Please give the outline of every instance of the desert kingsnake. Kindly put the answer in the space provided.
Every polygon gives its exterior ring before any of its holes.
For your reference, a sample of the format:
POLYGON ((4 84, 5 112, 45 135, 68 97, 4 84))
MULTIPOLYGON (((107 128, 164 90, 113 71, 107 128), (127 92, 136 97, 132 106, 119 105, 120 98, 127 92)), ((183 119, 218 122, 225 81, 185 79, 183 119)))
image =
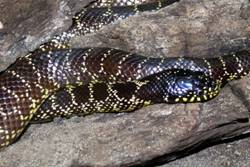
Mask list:
POLYGON ((201 102, 209 100, 215 97, 226 83, 231 80, 238 79, 249 72, 250 64, 250 51, 240 51, 228 56, 222 56, 215 58, 204 59, 179 57, 175 58, 150 58, 120 50, 108 48, 78 48, 68 49, 67 42, 71 37, 88 33, 98 30, 104 25, 112 23, 117 20, 122 19, 135 14, 139 11, 151 11, 168 5, 178 0, 156 0, 151 4, 129 4, 135 2, 144 3, 153 0, 145 0, 137 1, 133 0, 123 1, 119 0, 113 1, 113 4, 119 4, 125 2, 126 7, 111 7, 109 1, 101 0, 76 15, 69 30, 54 38, 49 42, 40 46, 38 49, 19 59, 2 73, 0 77, 0 147, 5 147, 12 143, 22 132, 25 127, 32 121, 37 121, 46 120, 58 116, 71 116, 72 114, 85 115, 94 112, 118 112, 131 111, 146 105, 156 103, 201 102))

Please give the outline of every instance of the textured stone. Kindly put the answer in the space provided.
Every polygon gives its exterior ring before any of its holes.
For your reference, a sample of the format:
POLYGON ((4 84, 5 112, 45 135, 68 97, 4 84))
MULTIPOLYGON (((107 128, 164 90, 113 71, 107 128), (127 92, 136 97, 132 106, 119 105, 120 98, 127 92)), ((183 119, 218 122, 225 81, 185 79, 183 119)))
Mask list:
MULTIPOLYGON (((250 100, 249 76, 239 81, 236 81, 225 87, 217 98, 206 103, 169 105, 163 104, 150 106, 131 113, 111 114, 95 114, 84 117, 74 117, 68 120, 58 119, 51 123, 31 125, 17 143, 0 152, 0 166, 38 167, 43 166, 118 166, 149 165, 161 164, 189 154, 194 153, 212 145, 238 139, 237 136, 245 137, 249 136, 250 128, 249 120, 250 100)), ((250 33, 249 0, 184 0, 157 12, 147 12, 106 27, 94 34, 71 39, 72 47, 98 46, 105 46, 118 48, 151 56, 185 56, 208 57, 228 53, 239 49, 250 48, 250 33)), ((0 29, 1 57, 1 67, 5 67, 17 57, 22 55, 33 49, 53 35, 66 29, 70 24, 69 16, 75 11, 79 10, 80 0, 68 1, 32 1, 28 0, 15 2, 1 0, 0 5, 5 11, 0 11, 0 21, 3 25, 3 29, 0 29)), ((250 166, 249 151, 249 137, 242 141, 229 144, 224 144, 204 150, 191 156, 170 163, 163 166, 250 166)), ((82 1, 81 6, 87 3, 82 1)))
POLYGON ((0 30, 0 46, 1 44, 0 53, 0 69, 6 68, 8 64, 12 63, 17 57, 22 56, 38 47, 42 43, 46 42, 54 35, 66 30, 71 24, 72 17, 76 11, 78 11, 92 0, 63 0, 59 1, 43 0, 35 0, 37 1, 29 0, 18 1, 0 0, 0 20, 2 27, 0 30))

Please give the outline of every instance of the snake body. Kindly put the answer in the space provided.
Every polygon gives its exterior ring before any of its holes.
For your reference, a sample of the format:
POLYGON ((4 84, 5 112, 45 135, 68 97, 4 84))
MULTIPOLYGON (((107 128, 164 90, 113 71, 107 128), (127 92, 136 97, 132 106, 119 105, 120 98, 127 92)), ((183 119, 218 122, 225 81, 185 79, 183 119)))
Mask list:
MULTIPOLYGON (((47 121, 59 116, 69 117, 73 115, 85 115, 94 112, 117 112, 132 111, 146 105, 157 103, 174 103, 203 102, 211 99, 218 95, 220 88, 230 81, 240 78, 248 74, 250 66, 250 51, 240 51, 235 54, 212 58, 205 59, 188 57, 184 58, 179 57, 165 58, 152 58, 126 52, 119 50, 107 48, 98 48, 101 50, 99 54, 90 53, 85 59, 84 66, 87 69, 81 69, 88 72, 83 76, 89 76, 90 80, 89 86, 78 81, 79 85, 71 85, 52 94, 41 106, 34 115, 32 122, 47 121), (188 79, 183 79, 184 77, 201 76, 201 73, 204 77, 195 80, 199 83, 206 83, 201 80, 210 82, 202 85, 195 85, 194 82, 190 83, 188 79), (167 88, 163 88, 154 82, 159 80, 164 82, 167 81, 173 84, 165 84, 167 88), (113 88, 113 85, 123 85, 125 91, 121 92, 113 88), (185 85, 193 88, 188 90, 189 96, 182 94, 185 89, 185 85), (143 82, 147 82, 147 88, 150 87, 151 92, 145 91, 145 86, 140 87, 143 82), (131 91, 127 85, 134 85, 137 91, 131 91), (121 98, 126 94, 130 94, 131 100, 121 98), (167 89, 180 90, 174 95, 167 89), (89 100, 78 100, 83 95, 89 100), (105 83, 105 88, 96 86, 105 83), (97 98, 98 93, 103 96, 99 99, 97 98), (162 96, 159 98, 154 98, 156 95, 162 96), (108 104, 111 98, 112 105, 108 104), (182 78, 176 74, 182 74, 182 78), (177 81, 178 80, 182 81, 182 84, 177 81), (147 96, 146 94, 141 92, 147 92, 147 96), (107 82, 112 83, 107 85, 107 82), (139 94, 132 94, 139 92, 139 94), (123 109, 127 107, 130 109, 123 109), (152 97, 149 99, 146 97, 152 97)), ((96 48, 91 51, 98 51, 96 48)))
POLYGON ((186 102, 189 100, 193 102, 206 101, 215 97, 219 93, 220 87, 214 80, 200 72, 196 72, 189 70, 172 70, 165 70, 156 74, 148 76, 140 80, 136 80, 125 82, 121 82, 109 83, 101 81, 97 82, 91 82, 88 84, 80 84, 73 86, 72 85, 59 90, 51 95, 39 109, 34 116, 32 121, 47 121, 58 116, 65 117, 69 117, 73 115, 85 115, 97 112, 129 112, 147 105, 159 103, 167 103, 186 102))
POLYGON ((234 54, 205 59, 187 57, 157 58, 150 58, 120 50, 108 48, 76 48, 68 49, 65 44, 72 36, 84 34, 94 31, 105 25, 134 14, 138 11, 143 11, 147 10, 151 11, 168 4, 165 1, 158 1, 150 5, 143 4, 126 7, 119 7, 115 8, 105 7, 105 3, 94 4, 94 6, 86 9, 76 15, 72 27, 66 32, 56 37, 49 42, 41 46, 36 50, 23 57, 18 58, 15 63, 6 69, 0 76, 0 147, 6 147, 16 140, 31 121, 37 121, 49 119, 58 116, 70 116, 73 114, 85 115, 94 112, 115 112, 132 111, 143 106, 156 103, 201 102, 214 98, 228 81, 240 78, 248 73, 250 68, 250 51, 244 51, 234 52, 234 54))
POLYGON ((67 44, 70 39, 75 36, 84 35, 94 32, 109 24, 114 23, 118 21, 137 14, 138 13, 146 11, 154 11, 180 1, 181 0, 99 0, 95 3, 90 5, 86 8, 76 14, 73 18, 72 24, 70 28, 65 32, 59 35, 56 35, 52 40, 47 43, 40 46, 41 50, 52 50, 56 48, 67 48, 67 44))

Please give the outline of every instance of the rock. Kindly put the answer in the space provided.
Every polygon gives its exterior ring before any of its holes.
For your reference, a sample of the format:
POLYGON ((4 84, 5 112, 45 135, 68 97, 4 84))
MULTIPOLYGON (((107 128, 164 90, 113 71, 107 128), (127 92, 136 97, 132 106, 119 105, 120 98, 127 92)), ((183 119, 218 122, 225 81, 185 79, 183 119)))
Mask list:
POLYGON ((175 161, 169 163, 161 167, 177 167, 181 166, 190 167, 202 167, 206 166, 211 167, 232 166, 248 167, 249 165, 249 160, 250 150, 248 149, 250 146, 249 138, 247 138, 242 140, 231 143, 221 144, 207 149, 195 154, 185 158, 175 161))
MULTIPOLYGON (((31 125, 23 135, 18 142, 0 152, 0 166, 73 166, 139 166, 144 165, 149 166, 162 164, 196 152, 215 144, 231 141, 243 137, 249 137, 250 127, 249 119, 250 99, 249 75, 242 80, 233 82, 226 86, 218 97, 206 103, 188 104, 162 104, 150 106, 131 113, 112 114, 112 113, 90 115, 85 117, 74 117, 70 119, 58 119, 52 123, 31 125)), ((249 0, 185 0, 155 12, 147 12, 106 27, 94 34, 75 38, 70 41, 73 47, 100 46, 114 47, 151 56, 185 56, 206 57, 215 56, 237 50, 250 48, 249 36, 250 31, 249 7, 249 0)), ((0 29, 1 55, 1 68, 5 67, 17 57, 25 54, 50 38, 55 34, 67 29, 70 24, 69 16, 75 11, 79 10, 80 0, 53 2, 44 0, 32 1, 26 0, 21 2, 14 3, 7 1, 0 3, 1 7, 5 6, 5 10, 0 12, 0 21, 4 27, 0 29)), ((225 144, 204 150, 189 157, 169 163, 163 166, 204 166, 205 161, 210 166, 234 166, 238 165, 237 159, 244 160, 244 165, 249 166, 249 140, 245 139, 240 145, 238 141, 231 144, 225 144), (228 146, 236 147, 234 152, 225 152, 228 146), (223 156, 229 158, 222 162, 223 156), (224 154, 216 154, 217 150, 224 154), (230 155, 237 153, 238 157, 230 155)), ((87 1, 82 1, 81 6, 85 5, 87 1)))
POLYGON ((68 28, 71 24, 72 17, 76 11, 78 11, 92 0, 69 0, 57 1, 41 0, 31 1, 33 0, 15 1, 1 0, 0 5, 2 10, 0 12, 0 20, 1 24, 0 29, 0 46, 1 44, 0 53, 0 66, 1 70, 2 70, 15 61, 16 57, 22 56, 38 47, 42 43, 48 41, 51 37, 64 31, 68 28))

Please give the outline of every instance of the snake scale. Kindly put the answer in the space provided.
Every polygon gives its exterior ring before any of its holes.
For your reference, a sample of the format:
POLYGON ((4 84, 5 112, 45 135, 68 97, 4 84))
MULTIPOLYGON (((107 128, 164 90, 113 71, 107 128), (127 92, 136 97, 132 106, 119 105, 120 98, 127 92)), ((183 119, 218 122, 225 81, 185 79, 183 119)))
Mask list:
POLYGON ((55 36, 51 41, 40 46, 39 48, 25 56, 19 58, 0 75, 0 148, 4 148, 14 142, 20 135, 29 123, 50 120, 58 116, 69 117, 73 115, 84 115, 96 112, 129 112, 147 105, 158 103, 176 103, 205 102, 217 96, 224 85, 232 80, 238 79, 248 74, 250 67, 250 52, 246 50, 236 52, 230 55, 219 56, 215 58, 202 58, 182 57, 160 58, 152 58, 112 48, 70 48, 67 45, 68 40, 74 36, 79 35, 84 35, 95 31, 106 25, 135 14, 142 11, 153 11, 171 4, 179 0, 174 0, 100 0, 85 8, 74 17, 72 26, 65 32, 60 35, 55 36))

